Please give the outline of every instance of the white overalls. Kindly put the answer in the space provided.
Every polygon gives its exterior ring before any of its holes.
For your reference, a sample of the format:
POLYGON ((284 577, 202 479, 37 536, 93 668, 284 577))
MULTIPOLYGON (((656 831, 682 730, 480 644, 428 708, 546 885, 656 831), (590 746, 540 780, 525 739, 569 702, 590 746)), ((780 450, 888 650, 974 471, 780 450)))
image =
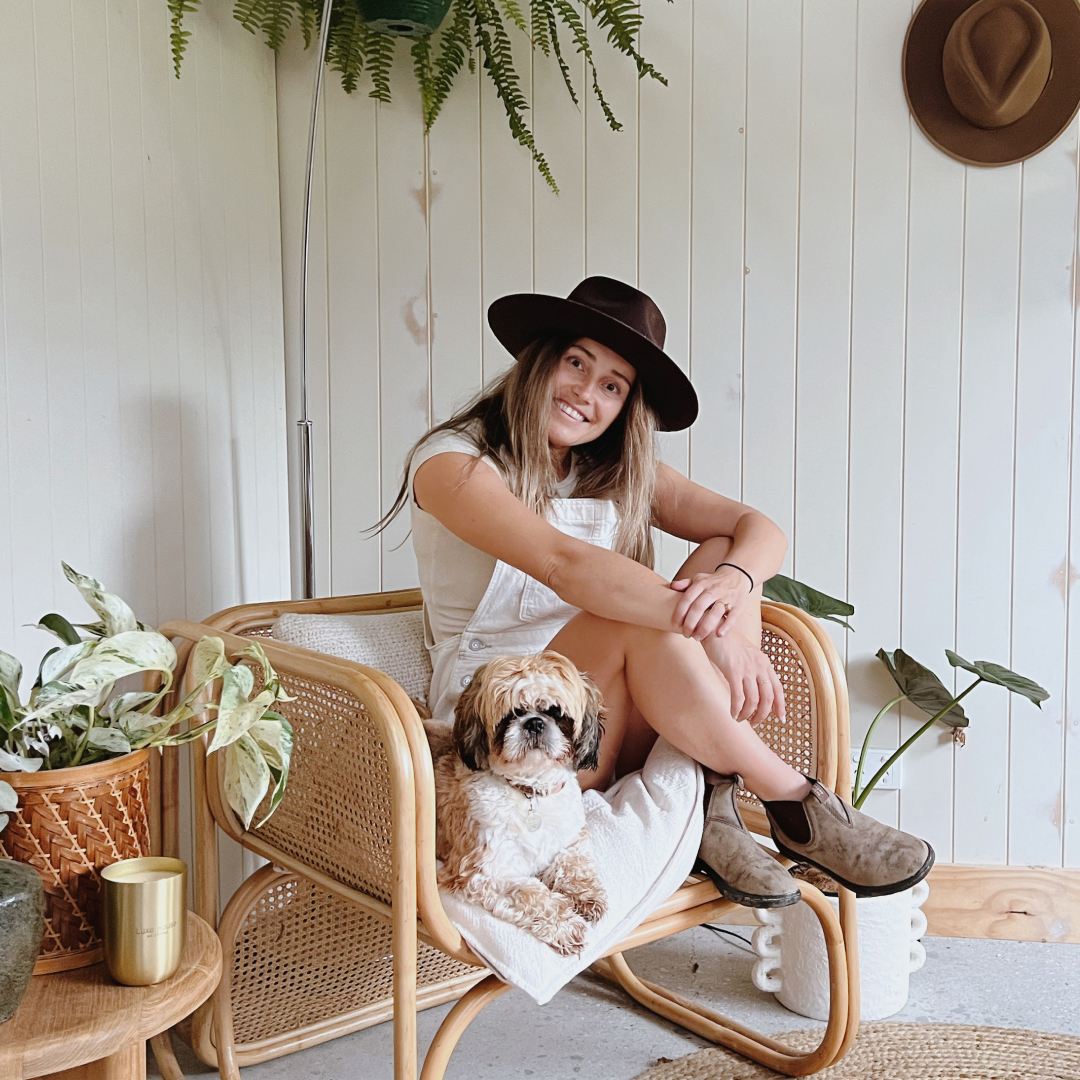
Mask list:
MULTIPOLYGON (((538 654, 579 609, 562 601, 553 590, 511 565, 498 560, 484 595, 461 635, 450 637, 429 649, 433 670, 429 701, 434 718, 452 721, 455 702, 479 665, 504 654, 538 654)), ((611 550, 618 523, 617 510, 613 501, 589 498, 575 499, 553 498, 545 514, 546 520, 565 534, 611 550)))

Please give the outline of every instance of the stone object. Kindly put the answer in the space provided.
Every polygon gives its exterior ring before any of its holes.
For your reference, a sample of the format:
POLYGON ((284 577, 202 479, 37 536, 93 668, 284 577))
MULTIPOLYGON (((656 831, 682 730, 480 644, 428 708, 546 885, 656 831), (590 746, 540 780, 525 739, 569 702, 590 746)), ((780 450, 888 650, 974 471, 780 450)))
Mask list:
POLYGON ((36 870, 28 864, 3 858, 0 862, 0 1024, 13 1016, 26 990, 36 961, 44 930, 44 894, 42 882, 36 870))

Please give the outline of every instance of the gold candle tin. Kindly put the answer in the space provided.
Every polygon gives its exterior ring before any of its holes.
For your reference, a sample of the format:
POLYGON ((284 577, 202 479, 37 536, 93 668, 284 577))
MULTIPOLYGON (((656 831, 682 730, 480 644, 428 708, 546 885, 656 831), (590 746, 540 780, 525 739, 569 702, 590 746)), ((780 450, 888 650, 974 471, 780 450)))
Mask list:
POLYGON ((101 871, 104 890, 104 950, 107 967, 114 980, 125 985, 144 986, 160 982, 170 977, 178 968, 183 948, 186 907, 186 864, 178 859, 151 856, 124 860, 109 865, 101 871))

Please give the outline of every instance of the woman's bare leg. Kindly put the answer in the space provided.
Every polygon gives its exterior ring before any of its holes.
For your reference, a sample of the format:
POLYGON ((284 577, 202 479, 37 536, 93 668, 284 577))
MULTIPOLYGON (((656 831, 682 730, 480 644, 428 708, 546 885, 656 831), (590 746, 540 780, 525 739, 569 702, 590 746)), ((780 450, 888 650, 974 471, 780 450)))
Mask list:
POLYGON ((614 621, 583 612, 569 621, 547 646, 568 657, 595 680, 603 694, 607 720, 598 769, 581 777, 583 787, 609 787, 626 740, 642 740, 642 732, 633 723, 639 714, 652 730, 699 762, 721 774, 741 773, 749 789, 768 800, 799 799, 806 793, 806 779, 784 762, 764 743, 750 725, 731 718, 729 685, 709 659, 701 643, 677 634, 614 621))

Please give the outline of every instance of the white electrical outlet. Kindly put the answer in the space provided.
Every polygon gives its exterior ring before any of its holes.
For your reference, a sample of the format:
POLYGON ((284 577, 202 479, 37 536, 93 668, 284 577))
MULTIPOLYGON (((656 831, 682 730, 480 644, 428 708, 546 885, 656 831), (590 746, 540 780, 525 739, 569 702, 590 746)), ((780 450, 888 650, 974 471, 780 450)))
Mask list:
MULTIPOLYGON (((869 782, 885 762, 895 753, 895 749, 868 747, 864 762, 861 780, 863 787, 869 782)), ((875 786, 874 790, 899 790, 902 785, 902 758, 894 762, 875 786)), ((860 749, 853 749, 851 763, 853 780, 858 766, 860 749)))

